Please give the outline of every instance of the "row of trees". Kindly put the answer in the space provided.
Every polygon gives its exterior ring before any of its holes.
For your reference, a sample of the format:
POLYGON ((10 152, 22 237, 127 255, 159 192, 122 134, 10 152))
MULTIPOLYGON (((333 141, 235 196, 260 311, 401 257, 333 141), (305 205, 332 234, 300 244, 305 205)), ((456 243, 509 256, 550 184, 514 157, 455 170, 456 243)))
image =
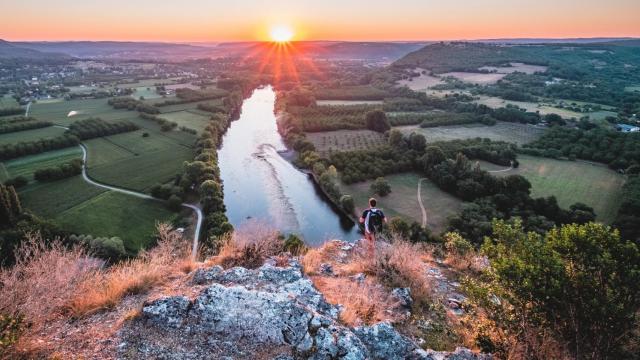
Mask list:
POLYGON ((78 145, 80 143, 80 139, 76 136, 71 134, 65 134, 54 138, 42 139, 26 142, 22 142, 11 144, 7 144, 0 146, 0 159, 5 160, 44 152, 78 145))
POLYGON ((21 108, 17 107, 13 107, 15 108, 4 108, 0 109, 0 116, 5 116, 18 115, 23 114, 25 110, 21 108))
POLYGON ((140 114, 139 112, 139 117, 144 119, 146 120, 150 120, 155 122, 161 126, 161 131, 165 131, 164 132, 173 130, 173 129, 177 128, 178 124, 175 122, 164 119, 157 116, 141 112, 140 114))
POLYGON ((22 212, 22 207, 18 195, 13 186, 0 185, 0 229, 6 229, 15 226, 22 212))
POLYGON ((41 182, 53 181, 61 179, 70 177, 81 174, 83 165, 82 159, 74 159, 69 162, 64 163, 57 166, 39 169, 34 172, 34 179, 41 182))
POLYGON ((226 97, 229 93, 225 90, 221 89, 216 89, 196 90, 188 88, 180 88, 176 90, 176 95, 178 99, 166 100, 155 105, 160 107, 201 101, 218 99, 226 97))
POLYGON ((520 151, 528 154, 555 158, 564 157, 572 159, 584 159, 603 163, 614 169, 626 169, 631 166, 640 164, 640 133, 622 133, 599 127, 588 130, 577 128, 555 127, 543 133, 543 136, 532 142, 524 145, 520 151))
POLYGON ((139 129, 139 127, 133 123, 128 121, 108 122, 98 118, 91 118, 74 122, 69 127, 67 133, 77 137, 81 140, 83 140, 112 135, 127 132, 134 131, 139 129))
POLYGON ((47 127, 52 125, 52 123, 47 121, 28 121, 28 122, 2 123, 0 123, 0 134, 15 132, 34 129, 42 128, 47 127))
POLYGON ((620 231, 623 238, 635 241, 640 247, 640 167, 636 165, 628 174, 628 179, 623 187, 622 202, 618 211, 614 224, 620 231))
POLYGON ((119 97, 117 98, 113 98, 108 100, 108 104, 117 109, 125 109, 131 111, 138 111, 143 113, 152 114, 159 114, 160 110, 155 106, 147 104, 141 101, 135 99, 131 97, 119 97))

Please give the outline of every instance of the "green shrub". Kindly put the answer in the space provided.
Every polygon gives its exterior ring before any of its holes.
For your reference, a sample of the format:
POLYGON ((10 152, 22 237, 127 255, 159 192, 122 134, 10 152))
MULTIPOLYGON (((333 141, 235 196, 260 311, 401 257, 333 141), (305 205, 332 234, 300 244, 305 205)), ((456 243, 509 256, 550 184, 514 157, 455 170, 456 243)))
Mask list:
POLYGON ((10 315, 0 314, 0 350, 14 344, 17 340, 23 327, 23 319, 20 317, 12 316, 10 315))
POLYGON ((387 181, 382 177, 378 177, 371 185, 370 188, 372 192, 381 196, 385 196, 391 193, 391 188, 387 181))

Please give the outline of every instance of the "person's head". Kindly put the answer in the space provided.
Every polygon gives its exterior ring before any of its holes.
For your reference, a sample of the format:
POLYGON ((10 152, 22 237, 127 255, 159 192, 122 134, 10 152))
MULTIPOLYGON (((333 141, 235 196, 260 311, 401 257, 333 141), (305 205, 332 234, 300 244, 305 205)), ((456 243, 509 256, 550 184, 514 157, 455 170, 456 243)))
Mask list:
POLYGON ((377 203, 377 202, 375 198, 371 198, 370 197, 369 202, 370 207, 375 207, 377 203))

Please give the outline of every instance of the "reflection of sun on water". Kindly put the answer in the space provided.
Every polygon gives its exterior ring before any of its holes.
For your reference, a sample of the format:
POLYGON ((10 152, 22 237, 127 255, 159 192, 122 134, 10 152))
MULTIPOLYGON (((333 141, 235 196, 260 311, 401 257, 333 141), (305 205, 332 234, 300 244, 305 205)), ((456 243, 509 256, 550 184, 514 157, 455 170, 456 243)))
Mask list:
POLYGON ((285 25, 279 25, 271 28, 270 32, 270 36, 273 41, 280 43, 288 42, 292 39, 294 34, 292 29, 285 25))

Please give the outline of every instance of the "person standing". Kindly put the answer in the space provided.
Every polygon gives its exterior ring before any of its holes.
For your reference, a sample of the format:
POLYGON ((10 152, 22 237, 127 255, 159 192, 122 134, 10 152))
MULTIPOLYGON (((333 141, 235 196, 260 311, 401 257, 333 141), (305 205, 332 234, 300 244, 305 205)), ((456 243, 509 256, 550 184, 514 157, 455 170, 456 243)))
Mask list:
POLYGON ((370 247, 372 254, 376 246, 375 245, 376 235, 382 231, 383 224, 387 222, 387 220, 384 214, 381 210, 376 207, 377 203, 376 198, 370 198, 369 201, 369 208, 363 211, 361 218, 359 220, 362 225, 363 223, 365 239, 370 247))

